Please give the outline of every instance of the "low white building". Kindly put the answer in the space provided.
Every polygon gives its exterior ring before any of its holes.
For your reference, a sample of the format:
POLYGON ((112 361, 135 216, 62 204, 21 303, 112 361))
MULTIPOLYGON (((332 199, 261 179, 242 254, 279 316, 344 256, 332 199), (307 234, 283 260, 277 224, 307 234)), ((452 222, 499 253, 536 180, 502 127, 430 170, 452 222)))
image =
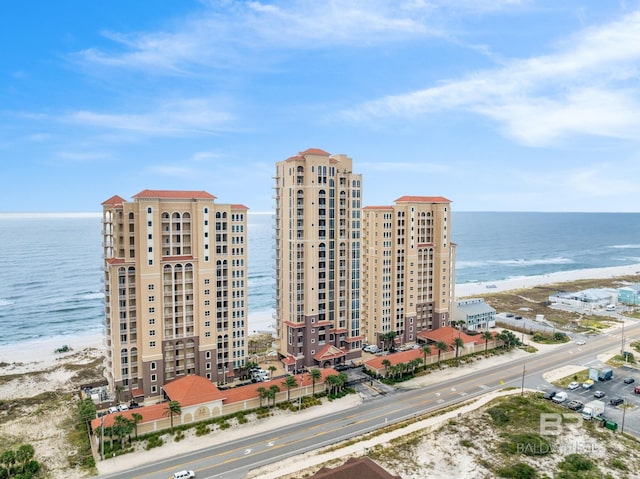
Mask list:
POLYGON ((483 298, 469 298, 471 299, 460 300, 455 302, 454 313, 454 321, 463 321, 465 324, 465 329, 469 331, 482 331, 495 327, 495 317, 496 311, 492 307, 485 303, 483 298))
POLYGON ((604 309, 608 305, 613 304, 617 304, 618 290, 610 288, 598 289, 593 288, 577 292, 559 292, 554 295, 549 296, 549 302, 552 303, 568 305, 574 308, 587 310, 604 309))

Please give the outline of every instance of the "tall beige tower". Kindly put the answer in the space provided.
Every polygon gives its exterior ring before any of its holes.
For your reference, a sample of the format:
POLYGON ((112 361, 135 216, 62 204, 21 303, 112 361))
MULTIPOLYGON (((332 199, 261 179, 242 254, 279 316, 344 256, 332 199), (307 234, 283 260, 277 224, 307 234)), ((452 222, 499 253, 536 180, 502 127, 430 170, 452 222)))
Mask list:
POLYGON ((451 241, 451 214, 450 201, 442 197, 416 196, 402 196, 391 206, 366 206, 363 211, 362 304, 363 332, 367 343, 387 347, 392 337, 396 345, 415 343, 418 332, 449 325, 455 294, 455 245, 451 241))
POLYGON ((203 191, 144 190, 133 197, 132 203, 116 195, 103 203, 103 234, 104 260, 106 366, 110 386, 122 390, 122 399, 162 399, 162 385, 172 380, 190 374, 196 374, 218 383, 225 383, 235 369, 244 365, 246 355, 247 309, 247 268, 246 264, 247 208, 243 205, 215 204, 215 196, 203 191))
POLYGON ((276 204, 276 320, 280 354, 289 369, 306 367, 335 365, 360 356, 361 339, 360 298, 361 203, 362 177, 352 172, 352 159, 344 155, 332 155, 319 149, 309 149, 276 164, 275 185, 274 185, 276 204))

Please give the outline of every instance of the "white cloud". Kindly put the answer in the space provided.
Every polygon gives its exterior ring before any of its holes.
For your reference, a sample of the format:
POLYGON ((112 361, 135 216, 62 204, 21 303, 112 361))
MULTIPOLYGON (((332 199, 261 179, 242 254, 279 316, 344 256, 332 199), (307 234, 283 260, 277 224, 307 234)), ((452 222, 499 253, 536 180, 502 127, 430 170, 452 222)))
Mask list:
POLYGON ((109 159, 113 156, 109 153, 103 152, 98 152, 84 151, 80 152, 66 151, 61 151, 57 153, 58 158, 80 162, 109 159))
POLYGON ((115 44, 112 51, 93 47, 75 53, 72 58, 91 65, 127 68, 176 75, 191 73, 202 67, 226 68, 231 65, 242 64, 244 68, 265 62, 264 50, 278 51, 307 49, 313 50, 339 46, 353 47, 379 45, 395 41, 436 36, 449 37, 445 26, 452 9, 456 15, 493 12, 518 5, 523 2, 515 0, 467 0, 455 3, 453 8, 450 1, 392 0, 331 0, 320 2, 313 0, 288 0, 266 4, 258 1, 244 2, 206 2, 202 10, 191 16, 176 20, 171 27, 160 31, 136 32, 103 32, 104 36, 115 44))
POLYGON ((358 121, 365 121, 390 115, 414 117, 430 112, 446 110, 464 110, 484 115, 500 123, 505 133, 522 143, 532 145, 545 145, 569 134, 595 135, 629 139, 637 137, 637 126, 640 122, 640 94, 638 88, 638 73, 640 62, 640 12, 635 12, 618 21, 596 28, 587 29, 569 38, 557 53, 521 60, 514 60, 502 68, 477 72, 459 80, 452 80, 437 86, 404 94, 391 96, 368 102, 342 113, 343 117, 358 121))
POLYGON ((205 99, 187 99, 170 101, 158 106, 155 110, 137 114, 127 113, 102 113, 90 111, 75 111, 60 117, 60 121, 81 125, 86 127, 128 131, 151 136, 161 135, 168 136, 186 136, 206 134, 211 134, 221 131, 228 131, 232 118, 230 114, 217 109, 217 104, 211 100, 205 99))

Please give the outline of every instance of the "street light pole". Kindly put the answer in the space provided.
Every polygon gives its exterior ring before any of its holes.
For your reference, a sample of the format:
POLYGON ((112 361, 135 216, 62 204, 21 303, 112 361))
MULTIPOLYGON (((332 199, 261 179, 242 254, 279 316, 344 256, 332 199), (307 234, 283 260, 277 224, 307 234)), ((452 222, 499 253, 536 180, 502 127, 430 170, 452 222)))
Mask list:
POLYGON ((621 341, 621 356, 625 357, 624 356, 624 320, 622 323, 621 341))
POLYGON ((525 364, 523 364, 522 378, 521 389, 521 396, 523 396, 524 392, 524 388, 525 370, 525 364))

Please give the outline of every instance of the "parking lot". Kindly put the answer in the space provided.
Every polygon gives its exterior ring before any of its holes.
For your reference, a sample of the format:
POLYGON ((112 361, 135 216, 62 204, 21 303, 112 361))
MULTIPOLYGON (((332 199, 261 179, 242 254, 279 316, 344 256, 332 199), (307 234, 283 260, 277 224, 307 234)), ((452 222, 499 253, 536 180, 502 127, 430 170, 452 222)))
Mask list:
POLYGON ((603 415, 607 420, 615 421, 622 430, 624 415, 624 430, 640 437, 640 394, 634 394, 634 388, 640 385, 640 371, 631 367, 623 366, 619 368, 613 368, 614 376, 611 380, 598 381, 589 389, 582 388, 582 384, 576 389, 572 390, 550 386, 546 391, 566 392, 568 396, 567 402, 560 403, 566 407, 570 401, 579 401, 584 404, 596 399, 602 400, 605 404, 605 411, 603 415), (613 398, 620 398, 624 401, 623 405, 614 406, 609 403, 613 398), (598 391, 602 391, 605 395, 600 398, 593 396, 598 391), (624 383, 625 378, 632 378, 635 382, 628 384, 624 383))

